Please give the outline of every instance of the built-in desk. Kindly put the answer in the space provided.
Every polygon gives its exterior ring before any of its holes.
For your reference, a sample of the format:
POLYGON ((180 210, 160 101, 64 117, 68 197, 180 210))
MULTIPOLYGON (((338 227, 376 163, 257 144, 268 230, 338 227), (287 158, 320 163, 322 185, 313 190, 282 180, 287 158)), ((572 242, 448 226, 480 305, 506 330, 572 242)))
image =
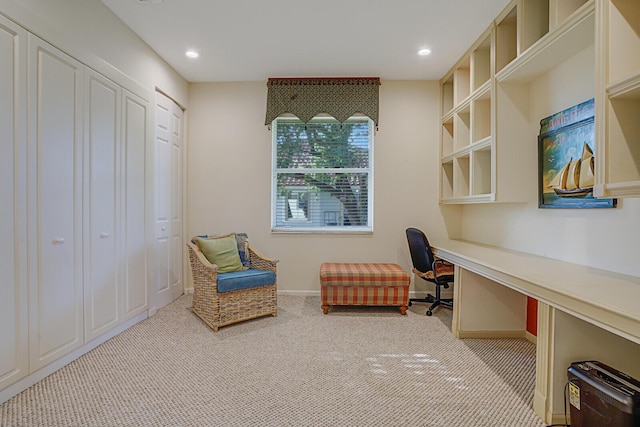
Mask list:
POLYGON ((579 360, 600 360, 636 378, 640 378, 640 289, 640 278, 506 249, 458 240, 449 240, 435 243, 437 256, 455 264, 454 305, 452 332, 459 338, 481 337, 486 338, 524 337, 526 333, 526 295, 538 300, 538 318, 536 387, 533 405, 536 413, 548 423, 564 421, 563 389, 567 379, 566 370, 571 362, 579 360))

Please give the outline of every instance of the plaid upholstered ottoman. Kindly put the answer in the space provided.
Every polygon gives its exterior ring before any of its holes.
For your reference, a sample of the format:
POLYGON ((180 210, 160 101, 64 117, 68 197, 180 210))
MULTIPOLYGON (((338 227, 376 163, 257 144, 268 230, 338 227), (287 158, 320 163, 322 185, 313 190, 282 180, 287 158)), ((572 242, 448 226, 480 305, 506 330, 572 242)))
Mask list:
POLYGON ((389 263, 322 263, 320 271, 322 306, 323 311, 326 315, 332 305, 397 306, 402 316, 406 314, 409 293, 410 275, 398 265, 389 263))

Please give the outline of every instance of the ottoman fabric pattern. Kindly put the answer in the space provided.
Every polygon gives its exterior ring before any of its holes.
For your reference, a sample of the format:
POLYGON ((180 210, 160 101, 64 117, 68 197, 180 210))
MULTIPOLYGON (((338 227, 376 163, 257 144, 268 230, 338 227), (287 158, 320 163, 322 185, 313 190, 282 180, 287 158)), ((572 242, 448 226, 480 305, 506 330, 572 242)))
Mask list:
POLYGON ((322 298, 323 304, 330 305, 368 305, 372 306, 379 305, 388 305, 395 306, 406 305, 408 301, 408 291, 400 287, 386 287, 382 288, 367 286, 327 286, 326 291, 322 298))
POLYGON ((323 312, 327 313, 330 305, 367 305, 398 306, 403 315, 406 311, 408 302, 410 277, 408 273, 396 264, 386 263, 322 263, 320 270, 321 292, 323 312))

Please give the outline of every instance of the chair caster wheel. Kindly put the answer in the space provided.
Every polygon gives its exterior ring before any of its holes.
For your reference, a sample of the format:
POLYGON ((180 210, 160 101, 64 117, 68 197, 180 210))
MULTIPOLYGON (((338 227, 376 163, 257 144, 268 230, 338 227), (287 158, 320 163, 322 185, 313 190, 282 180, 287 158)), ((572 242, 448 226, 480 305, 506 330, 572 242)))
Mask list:
POLYGON ((432 316, 432 311, 430 310, 429 309, 426 313, 427 316, 432 316))
POLYGON ((410 307, 412 306, 412 302, 410 300, 408 303, 409 308, 410 307))

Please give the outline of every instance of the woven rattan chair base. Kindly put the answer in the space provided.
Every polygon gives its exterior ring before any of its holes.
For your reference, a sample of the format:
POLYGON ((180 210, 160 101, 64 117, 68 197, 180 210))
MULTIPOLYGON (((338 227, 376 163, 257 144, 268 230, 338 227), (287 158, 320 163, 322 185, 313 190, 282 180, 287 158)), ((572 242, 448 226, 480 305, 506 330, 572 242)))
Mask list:
MULTIPOLYGON (((217 267, 209 262, 195 244, 187 242, 194 283, 194 293, 192 307, 192 311, 210 327, 215 331, 220 327, 268 315, 277 316, 277 284, 221 293, 217 293, 217 267)), ((271 260, 260 255, 248 244, 247 251, 253 268, 268 270, 275 272, 277 260, 271 260)))
POLYGON ((247 320, 270 315, 277 316, 277 288, 275 284, 260 287, 217 294, 217 297, 213 298, 209 293, 203 290, 199 292, 194 289, 194 293, 192 311, 210 327, 217 332, 219 327, 225 326, 247 320))

